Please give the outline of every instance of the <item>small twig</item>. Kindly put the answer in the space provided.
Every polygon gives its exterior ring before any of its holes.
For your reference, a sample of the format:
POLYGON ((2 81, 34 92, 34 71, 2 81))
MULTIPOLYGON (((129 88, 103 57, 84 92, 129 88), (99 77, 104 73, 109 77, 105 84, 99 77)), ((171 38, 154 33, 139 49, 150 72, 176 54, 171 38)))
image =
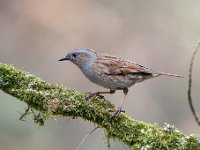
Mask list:
POLYGON ((86 135, 85 136, 82 140, 81 142, 76 149, 77 150, 81 149, 80 148, 83 144, 87 137, 90 135, 100 127, 98 126, 94 128, 91 132, 86 135))
POLYGON ((37 115, 31 107, 31 111, 32 113, 34 118, 38 117, 37 116, 37 115))
POLYGON ((109 135, 106 133, 105 137, 106 135, 105 140, 107 146, 107 150, 112 150, 111 146, 110 139, 109 135))
POLYGON ((187 96, 188 94, 188 99, 190 107, 191 110, 196 121, 199 126, 200 126, 200 121, 199 117, 198 117, 194 107, 193 105, 191 93, 192 81, 192 72, 194 60, 198 50, 199 50, 200 46, 200 43, 198 43, 198 44, 195 50, 194 50, 192 58, 190 63, 189 74, 188 89, 187 96))
POLYGON ((31 107, 31 111, 33 115, 34 121, 34 122, 40 126, 43 126, 44 124, 44 119, 42 117, 40 111, 37 115, 35 112, 31 107))
POLYGON ((21 115, 19 119, 19 120, 27 122, 27 121, 22 118, 26 118, 25 117, 28 113, 30 109, 29 105, 28 108, 26 108, 24 113, 21 113, 21 115))

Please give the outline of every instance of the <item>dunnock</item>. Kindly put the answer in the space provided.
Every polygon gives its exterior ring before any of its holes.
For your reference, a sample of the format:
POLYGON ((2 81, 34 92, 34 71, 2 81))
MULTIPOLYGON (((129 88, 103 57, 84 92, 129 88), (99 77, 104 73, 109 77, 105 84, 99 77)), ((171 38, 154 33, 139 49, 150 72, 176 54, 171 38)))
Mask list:
POLYGON ((167 73, 153 70, 143 66, 136 63, 119 57, 113 56, 107 54, 94 51, 90 49, 80 48, 78 49, 74 49, 72 52, 68 53, 66 57, 59 60, 60 61, 68 60, 72 62, 80 68, 80 69, 87 78, 92 82, 105 88, 110 89, 110 91, 104 92, 96 92, 91 95, 95 95, 98 96, 101 94, 111 94, 115 93, 116 90, 123 90, 124 95, 117 110, 114 115, 119 115, 122 110, 121 111, 126 96, 128 92, 128 88, 133 85, 140 82, 144 81, 144 80, 160 76, 160 75, 164 75, 177 77, 181 77, 181 76, 174 74, 167 73))

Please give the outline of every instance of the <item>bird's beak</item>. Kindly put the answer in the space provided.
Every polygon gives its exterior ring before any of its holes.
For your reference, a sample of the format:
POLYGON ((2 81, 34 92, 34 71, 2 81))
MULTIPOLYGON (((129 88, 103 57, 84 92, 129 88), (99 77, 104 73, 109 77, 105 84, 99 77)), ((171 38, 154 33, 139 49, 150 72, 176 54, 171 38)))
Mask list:
POLYGON ((69 60, 70 59, 67 55, 66 57, 59 60, 57 61, 62 61, 69 60))

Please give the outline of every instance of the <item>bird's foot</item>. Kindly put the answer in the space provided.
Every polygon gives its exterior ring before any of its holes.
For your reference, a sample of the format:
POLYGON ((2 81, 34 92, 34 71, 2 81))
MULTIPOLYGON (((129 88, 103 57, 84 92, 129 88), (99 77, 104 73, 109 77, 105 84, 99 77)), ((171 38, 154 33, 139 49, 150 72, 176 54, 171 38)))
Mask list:
POLYGON ((125 113, 124 109, 123 111, 121 107, 120 107, 116 110, 108 110, 108 111, 113 113, 111 117, 109 118, 111 119, 115 117, 118 117, 121 113, 121 112, 125 113))
POLYGON ((106 100, 105 99, 105 98, 102 94, 101 96, 99 92, 95 92, 93 93, 89 92, 87 93, 86 94, 85 99, 87 102, 90 98, 94 97, 92 98, 98 98, 106 100))

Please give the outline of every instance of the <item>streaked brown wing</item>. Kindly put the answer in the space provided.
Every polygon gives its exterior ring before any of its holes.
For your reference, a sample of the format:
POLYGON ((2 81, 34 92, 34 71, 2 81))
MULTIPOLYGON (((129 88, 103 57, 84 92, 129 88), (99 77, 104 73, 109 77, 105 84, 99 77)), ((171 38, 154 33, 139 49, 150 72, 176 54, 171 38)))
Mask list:
POLYGON ((97 57, 96 64, 98 64, 97 67, 104 68, 105 74, 112 75, 120 75, 135 74, 139 73, 140 74, 151 74, 151 70, 141 65, 135 64, 135 63, 118 57, 106 55, 102 55, 99 57, 97 57))

